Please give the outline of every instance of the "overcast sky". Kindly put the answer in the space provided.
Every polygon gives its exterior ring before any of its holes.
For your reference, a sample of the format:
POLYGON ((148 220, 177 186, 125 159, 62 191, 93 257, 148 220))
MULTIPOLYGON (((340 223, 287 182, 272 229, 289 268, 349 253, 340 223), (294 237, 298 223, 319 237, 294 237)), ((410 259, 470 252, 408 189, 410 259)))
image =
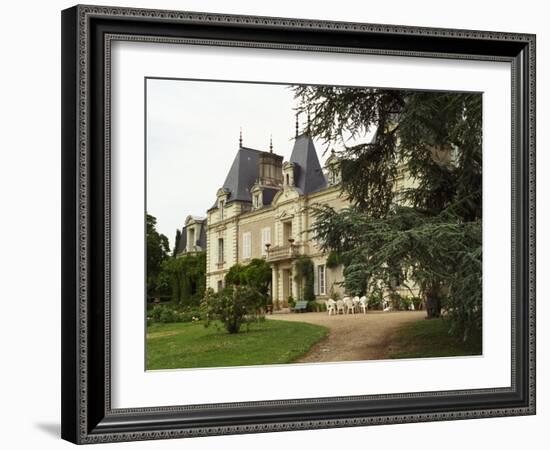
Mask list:
MULTIPOLYGON (((189 215, 206 216, 206 210, 215 203, 217 189, 221 187, 238 149, 239 129, 243 129, 243 145, 268 152, 270 134, 273 138, 274 152, 289 160, 295 133, 295 114, 293 109, 296 105, 291 89, 285 85, 198 81, 148 79, 147 86, 147 212, 157 218, 157 230, 167 236, 173 246, 176 230, 184 225, 185 218, 189 215)), ((318 155, 323 163, 328 155, 322 142, 315 141, 318 155)))

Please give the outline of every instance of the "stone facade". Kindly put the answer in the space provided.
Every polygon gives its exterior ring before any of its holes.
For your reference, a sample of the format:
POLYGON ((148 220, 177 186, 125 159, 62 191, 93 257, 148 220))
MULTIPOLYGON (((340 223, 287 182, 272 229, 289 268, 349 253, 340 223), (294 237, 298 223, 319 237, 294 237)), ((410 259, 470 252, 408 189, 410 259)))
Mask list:
POLYGON ((237 263, 245 264, 255 258, 265 258, 272 265, 272 296, 274 302, 284 306, 290 296, 296 298, 300 295, 294 276, 294 264, 299 255, 309 255, 314 265, 316 299, 326 299, 333 292, 343 295, 342 289, 338 284, 342 279, 342 267, 330 269, 326 267, 327 255, 322 252, 309 232, 314 219, 306 207, 315 204, 324 204, 339 209, 348 204, 340 188, 340 163, 334 154, 328 159, 324 169, 320 166, 316 150, 310 137, 305 134, 296 137, 290 161, 282 162, 282 157, 271 152, 264 152, 240 146, 231 169, 223 186, 218 190, 215 205, 208 211, 207 224, 207 287, 217 290, 224 286, 224 278, 230 267, 237 263))

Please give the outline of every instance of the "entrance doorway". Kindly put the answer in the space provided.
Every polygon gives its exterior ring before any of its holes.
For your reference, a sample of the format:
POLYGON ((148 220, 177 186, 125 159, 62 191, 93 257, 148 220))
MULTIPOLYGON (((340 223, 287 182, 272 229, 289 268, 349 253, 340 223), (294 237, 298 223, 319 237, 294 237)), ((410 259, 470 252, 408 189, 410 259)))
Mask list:
POLYGON ((289 297, 294 295, 292 289, 292 270, 293 269, 290 268, 286 269, 282 269, 282 278, 283 296, 282 300, 285 304, 289 301, 288 300, 289 297))

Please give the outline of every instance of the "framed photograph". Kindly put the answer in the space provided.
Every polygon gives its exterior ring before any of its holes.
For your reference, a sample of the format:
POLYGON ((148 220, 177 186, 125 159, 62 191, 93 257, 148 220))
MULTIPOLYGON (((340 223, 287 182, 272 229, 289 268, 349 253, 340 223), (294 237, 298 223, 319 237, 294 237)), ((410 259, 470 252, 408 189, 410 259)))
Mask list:
POLYGON ((535 414, 535 35, 91 6, 77 6, 62 11, 62 438, 78 444, 535 414))

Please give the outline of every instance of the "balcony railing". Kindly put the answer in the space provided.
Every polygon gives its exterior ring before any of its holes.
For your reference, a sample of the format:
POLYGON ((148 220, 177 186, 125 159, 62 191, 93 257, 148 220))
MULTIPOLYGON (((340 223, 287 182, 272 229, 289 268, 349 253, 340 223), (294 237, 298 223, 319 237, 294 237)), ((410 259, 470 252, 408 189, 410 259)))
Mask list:
POLYGON ((297 257, 299 252, 298 249, 298 245, 294 244, 295 245, 288 245, 271 247, 267 253, 267 261, 271 262, 276 261, 291 259, 297 257))

